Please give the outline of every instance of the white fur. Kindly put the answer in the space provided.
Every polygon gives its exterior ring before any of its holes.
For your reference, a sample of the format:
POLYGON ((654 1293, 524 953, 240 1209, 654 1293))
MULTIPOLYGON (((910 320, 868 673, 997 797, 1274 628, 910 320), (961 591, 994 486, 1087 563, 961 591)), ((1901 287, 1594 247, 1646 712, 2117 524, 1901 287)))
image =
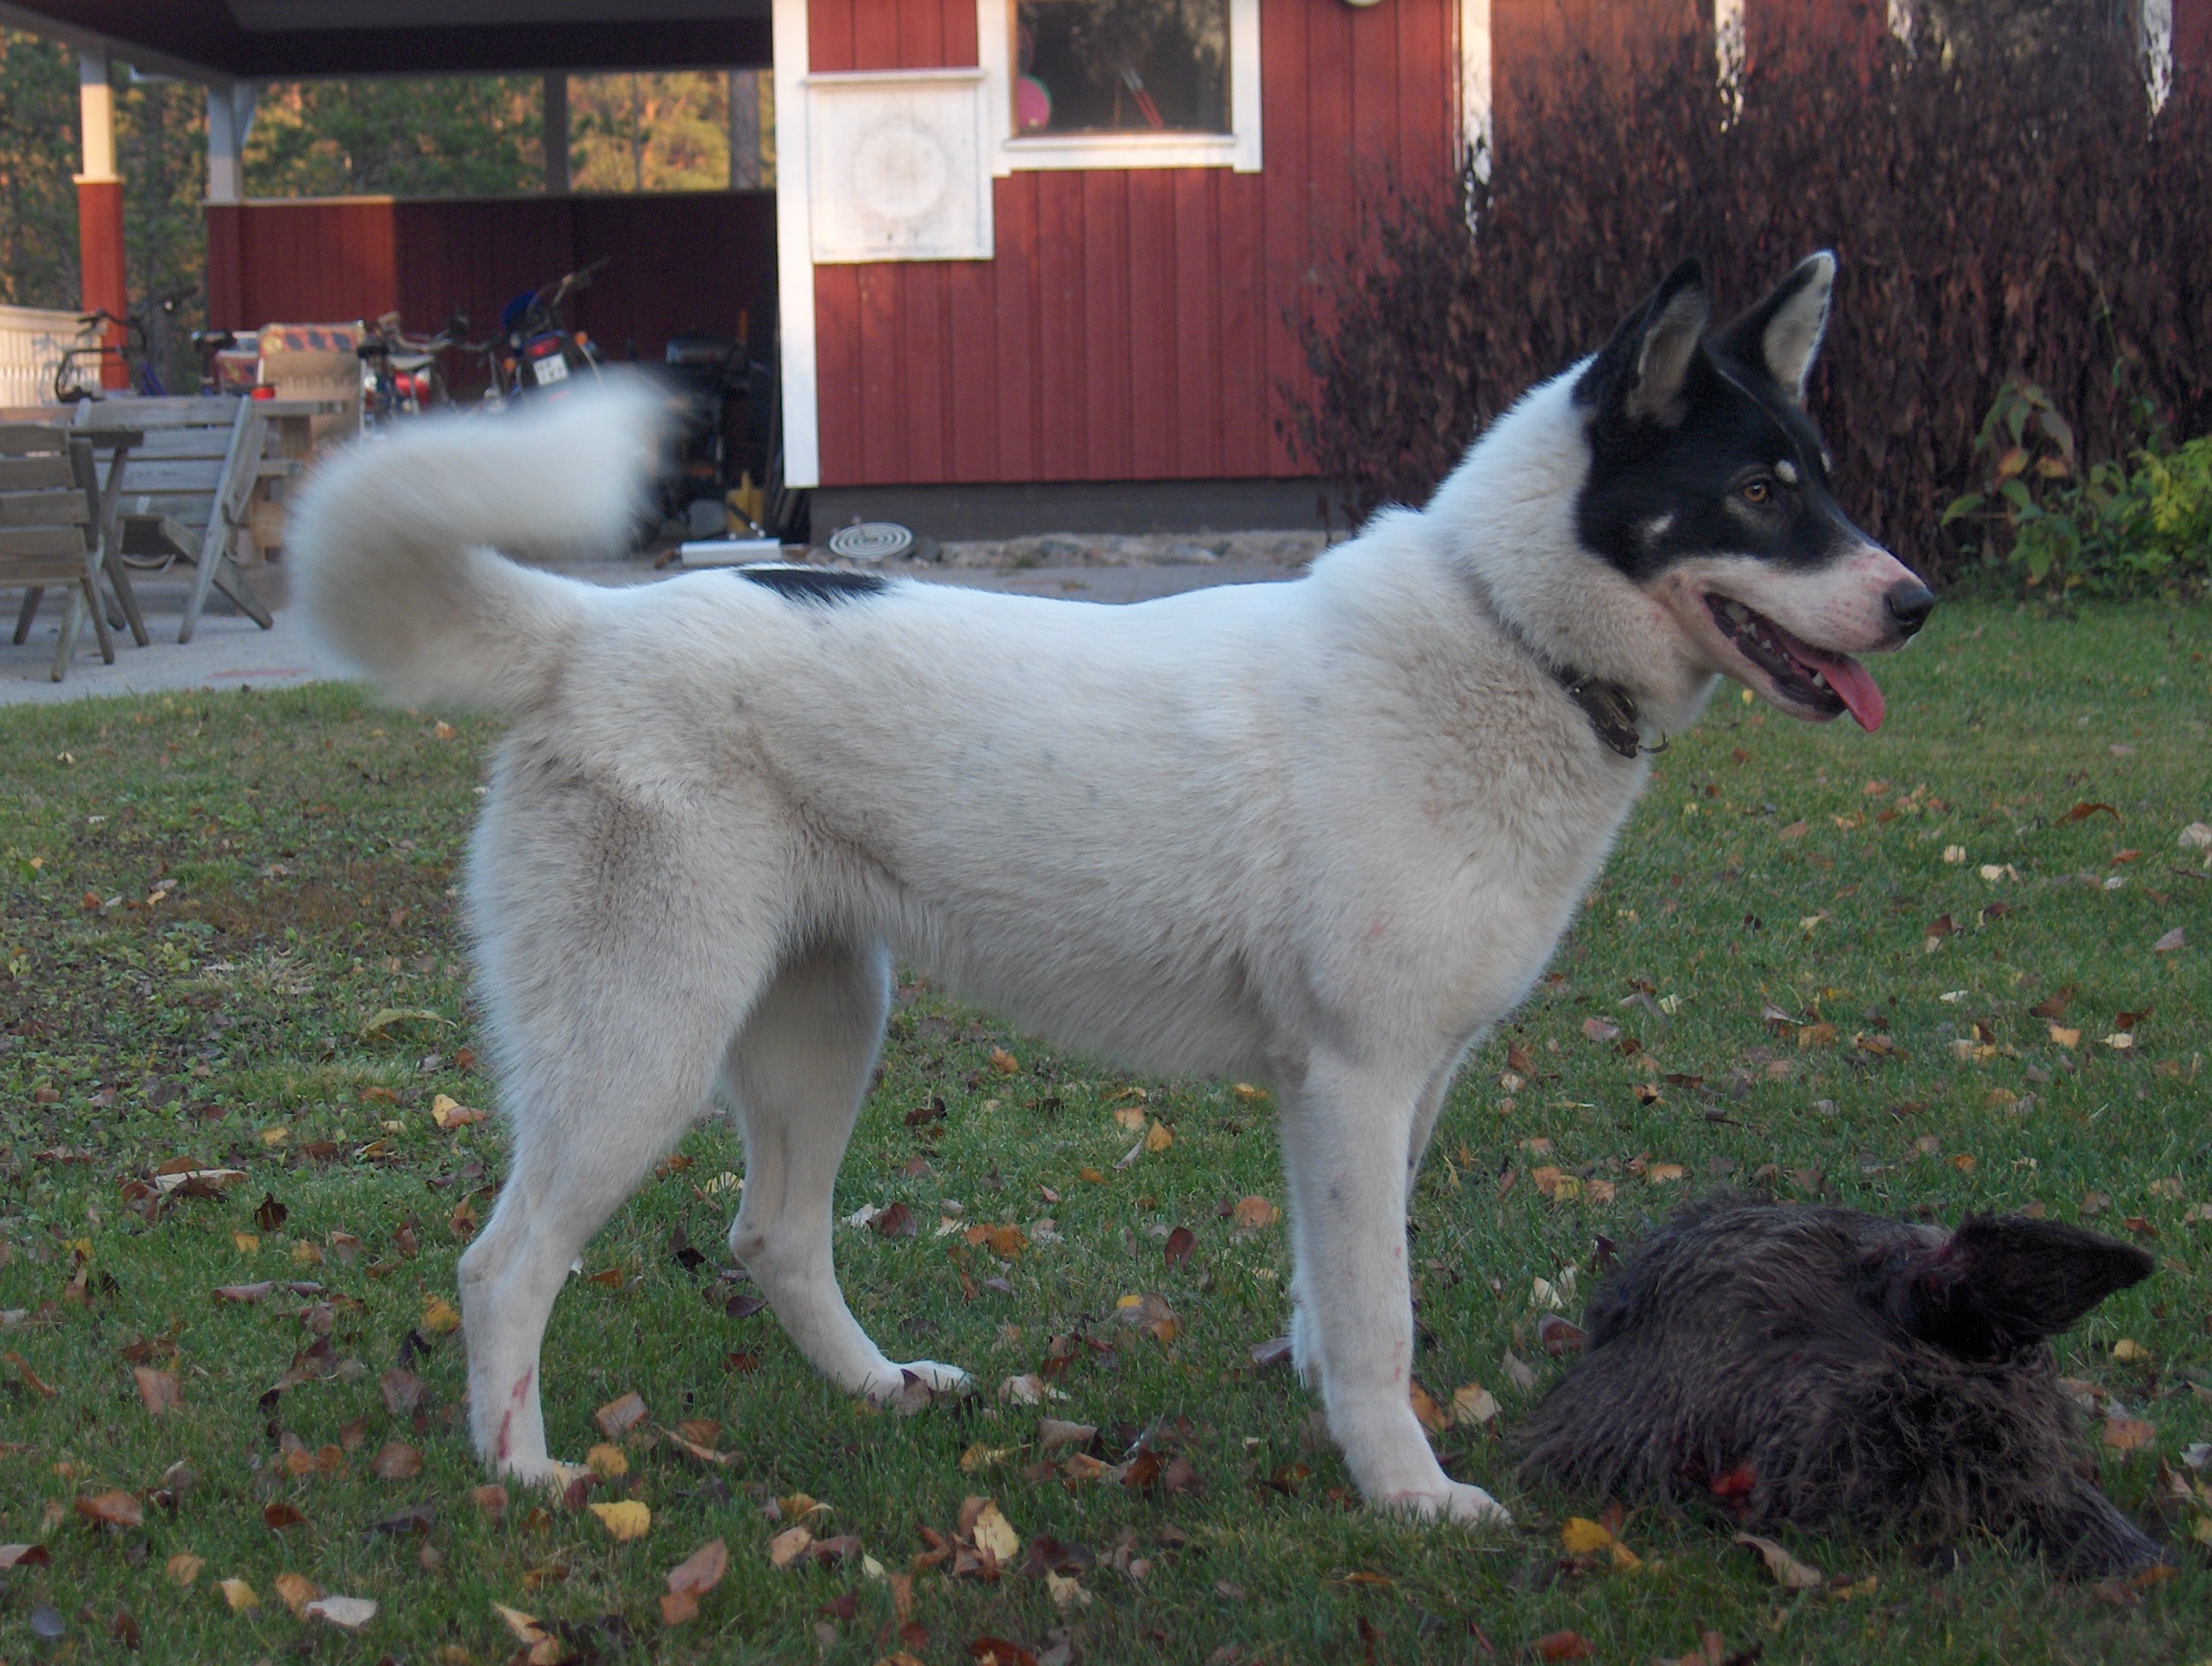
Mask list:
POLYGON ((906 583, 830 606, 794 600, 725 571, 607 591, 526 570, 466 543, 618 526, 635 482, 641 411, 634 395, 507 425, 428 424, 328 470, 300 516, 297 552, 317 620, 364 672, 409 701, 474 700, 513 715, 470 858, 467 897, 514 1158, 496 1209, 461 1263, 474 1440, 496 1472, 551 1478, 536 1379, 542 1330, 570 1262, 725 1080, 743 1122, 749 1173, 731 1242, 801 1351, 848 1391, 884 1394, 910 1369, 942 1386, 965 1380, 951 1366, 890 1361, 848 1312, 831 1268, 831 1186, 873 1066, 896 954, 1024 1027, 1152 1071, 1265 1079, 1278 1090, 1291 1209, 1295 1354, 1369 1500, 1459 1520, 1503 1517, 1487 1493, 1445 1476, 1407 1402, 1413 1343, 1404 1219, 1408 1190, 1458 1062, 1536 979, 1647 777, 1648 764, 1611 753, 1522 642, 1626 687, 1659 728, 1686 725, 1709 697, 1718 660, 1672 608, 1578 547, 1572 507, 1590 455, 1569 375, 1533 393, 1477 445, 1425 512, 1389 512, 1294 583, 1212 589, 1120 608, 906 583))

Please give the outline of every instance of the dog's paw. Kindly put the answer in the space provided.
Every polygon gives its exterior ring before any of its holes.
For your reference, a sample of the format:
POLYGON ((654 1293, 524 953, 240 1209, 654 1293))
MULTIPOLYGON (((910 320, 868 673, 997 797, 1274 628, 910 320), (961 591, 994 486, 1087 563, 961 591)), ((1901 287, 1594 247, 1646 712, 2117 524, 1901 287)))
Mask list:
POLYGON ((898 1367, 902 1377, 909 1374, 927 1385, 933 1394, 958 1395, 972 1392, 974 1381, 969 1373, 958 1367, 933 1360, 923 1359, 907 1362, 898 1367))
POLYGON ((1425 1489, 1396 1493, 1372 1500, 1378 1510, 1408 1515, 1425 1521, 1442 1521, 1490 1526, 1511 1527, 1513 1517, 1489 1493, 1476 1486, 1447 1481, 1441 1492, 1425 1489))

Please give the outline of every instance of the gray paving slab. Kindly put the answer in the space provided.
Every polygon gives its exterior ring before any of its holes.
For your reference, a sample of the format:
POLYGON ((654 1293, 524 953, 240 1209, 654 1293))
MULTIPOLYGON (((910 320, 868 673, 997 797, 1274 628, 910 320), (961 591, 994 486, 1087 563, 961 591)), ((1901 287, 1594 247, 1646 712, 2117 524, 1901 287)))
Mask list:
MULTIPOLYGON (((231 609, 219 593, 211 599, 190 645, 176 642, 189 572, 133 575, 151 641, 143 648, 118 630, 115 663, 101 663, 89 624, 81 633, 78 653, 63 683, 50 680, 52 660, 64 609, 59 593, 51 589, 26 642, 8 641, 20 593, 0 594, 0 705, 43 703, 100 696, 193 689, 278 688, 339 678, 343 671, 308 630, 280 562, 254 569, 252 581, 274 612, 275 627, 265 632, 231 609)), ((900 575, 973 587, 1121 605, 1218 584, 1271 581, 1297 576, 1297 569, 1277 565, 1215 561, 1139 564, 1089 564, 1005 569, 899 567, 900 575)), ((643 560, 563 569, 593 583, 623 584, 659 581, 680 569, 659 574, 643 560)))

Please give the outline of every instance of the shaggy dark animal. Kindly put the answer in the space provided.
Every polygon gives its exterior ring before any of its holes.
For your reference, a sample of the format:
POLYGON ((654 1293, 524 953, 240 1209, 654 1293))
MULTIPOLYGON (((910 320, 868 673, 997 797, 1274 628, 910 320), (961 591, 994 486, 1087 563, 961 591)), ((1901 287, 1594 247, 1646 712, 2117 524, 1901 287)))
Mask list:
POLYGON ((2017 1217, 1972 1217, 1954 1233, 1834 1207, 1789 1206, 1723 1193, 1681 1208, 1595 1289, 1586 1316, 1588 1350, 1521 1431, 1523 1481, 1547 1478, 1592 1493, 1704 1497, 1749 1522, 1945 1538, 1972 1529, 2025 1534, 2062 1572, 2080 1576, 2141 1569, 2163 1560, 2161 1550, 2105 1497, 2045 1338, 2064 1330, 2106 1296, 2146 1278, 2154 1263, 2140 1250, 2075 1228, 2017 1217))

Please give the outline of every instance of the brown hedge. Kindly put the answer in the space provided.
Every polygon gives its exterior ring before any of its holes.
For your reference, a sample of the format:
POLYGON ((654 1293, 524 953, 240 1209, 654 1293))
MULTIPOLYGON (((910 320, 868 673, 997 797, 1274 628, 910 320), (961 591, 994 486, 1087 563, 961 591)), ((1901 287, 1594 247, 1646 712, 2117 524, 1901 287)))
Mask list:
POLYGON ((1959 567, 1959 548, 1937 525, 1945 505, 1974 482, 1973 434, 2005 380, 2027 377, 2049 391, 2092 459, 2124 453, 2138 438, 2131 403, 2147 399, 2181 438, 2212 429, 2212 104, 2201 83, 2185 83, 2154 116, 2126 43, 2087 31, 2033 56, 1951 65, 1892 41, 1753 65, 1735 103, 1715 79, 1710 39, 1686 38, 1626 93, 1590 64, 1562 78, 1547 104, 1516 119, 1487 181, 1462 179, 1458 198, 1384 186, 1318 312, 1297 320, 1315 379, 1310 399, 1286 391, 1285 435, 1362 515, 1384 502, 1421 502, 1475 434, 1522 390, 1591 350, 1680 253, 1704 256, 1723 311, 1752 301, 1809 250, 1832 246, 1841 258, 1834 318, 1810 397, 1836 457, 1843 499, 1859 521, 1939 582, 1959 567))

